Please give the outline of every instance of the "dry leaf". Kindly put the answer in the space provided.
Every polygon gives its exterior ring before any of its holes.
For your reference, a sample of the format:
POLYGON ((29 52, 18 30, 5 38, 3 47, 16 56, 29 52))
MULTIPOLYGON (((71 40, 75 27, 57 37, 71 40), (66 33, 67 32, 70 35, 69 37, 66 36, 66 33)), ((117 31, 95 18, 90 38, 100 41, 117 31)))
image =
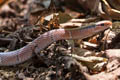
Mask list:
POLYGON ((85 65, 93 72, 97 72, 102 71, 105 66, 107 63, 108 59, 100 57, 90 56, 87 57, 79 56, 75 54, 67 54, 70 56, 76 59, 81 62, 81 63, 85 65))
POLYGON ((106 14, 109 14, 107 15, 113 19, 118 20, 120 20, 120 11, 112 8, 111 7, 107 2, 106 0, 102 0, 103 4, 103 7, 106 14))
POLYGON ((105 53, 108 58, 116 58, 120 59, 120 49, 108 49, 110 50, 106 50, 105 53))

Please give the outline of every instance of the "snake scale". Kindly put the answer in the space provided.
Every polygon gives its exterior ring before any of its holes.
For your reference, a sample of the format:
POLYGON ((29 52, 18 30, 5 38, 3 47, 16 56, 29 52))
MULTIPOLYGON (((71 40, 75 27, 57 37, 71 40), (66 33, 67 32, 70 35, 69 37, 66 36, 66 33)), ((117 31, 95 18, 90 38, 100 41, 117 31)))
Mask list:
POLYGON ((35 55, 35 53, 38 53, 53 42, 60 40, 67 39, 83 39, 91 36, 101 31, 105 31, 103 30, 110 28, 108 27, 112 26, 112 22, 107 20, 103 20, 105 21, 100 21, 95 23, 95 24, 90 25, 83 28, 63 29, 55 29, 47 32, 41 35, 30 43, 23 47, 17 50, 8 52, 0 52, 0 66, 10 66, 18 64, 24 62, 29 59, 35 55))

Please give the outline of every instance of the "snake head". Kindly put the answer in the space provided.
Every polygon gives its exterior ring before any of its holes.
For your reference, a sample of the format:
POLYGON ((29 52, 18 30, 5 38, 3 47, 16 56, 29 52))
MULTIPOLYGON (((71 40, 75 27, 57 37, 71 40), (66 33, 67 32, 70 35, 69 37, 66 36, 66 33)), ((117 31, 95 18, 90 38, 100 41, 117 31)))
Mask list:
POLYGON ((112 27, 112 22, 108 20, 103 20, 105 21, 102 21, 95 23, 96 28, 95 26, 94 31, 97 32, 103 31, 107 29, 112 27))
POLYGON ((105 27, 103 28, 108 28, 112 27, 112 22, 108 20, 104 20, 104 21, 97 22, 96 25, 96 26, 105 27))

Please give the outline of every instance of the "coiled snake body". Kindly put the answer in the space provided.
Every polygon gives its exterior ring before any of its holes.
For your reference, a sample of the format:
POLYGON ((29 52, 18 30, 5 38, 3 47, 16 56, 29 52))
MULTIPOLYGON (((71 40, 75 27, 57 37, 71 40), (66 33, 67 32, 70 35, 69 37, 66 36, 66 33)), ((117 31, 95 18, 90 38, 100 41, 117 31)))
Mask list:
POLYGON ((109 28, 112 24, 112 22, 110 21, 105 20, 107 21, 101 21, 94 24, 86 27, 84 28, 67 29, 58 29, 52 30, 41 35, 33 41, 27 45, 22 48, 19 49, 14 51, 8 52, 1 52, 0 55, 0 66, 9 66, 18 64, 23 62, 31 58, 31 57, 35 55, 34 53, 36 53, 41 52, 39 51, 43 49, 52 43, 53 42, 64 39, 82 39, 88 37, 97 33, 104 30, 109 28))

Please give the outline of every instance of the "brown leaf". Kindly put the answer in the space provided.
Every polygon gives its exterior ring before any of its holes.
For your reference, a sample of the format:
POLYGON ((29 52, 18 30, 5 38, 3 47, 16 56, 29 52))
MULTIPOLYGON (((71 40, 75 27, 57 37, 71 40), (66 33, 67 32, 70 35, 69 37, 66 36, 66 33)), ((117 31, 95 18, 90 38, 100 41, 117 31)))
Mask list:
POLYGON ((111 18, 116 20, 120 20, 120 11, 112 8, 111 7, 107 2, 106 0, 102 0, 103 4, 103 6, 105 13, 109 15, 110 18, 111 16, 111 18))

